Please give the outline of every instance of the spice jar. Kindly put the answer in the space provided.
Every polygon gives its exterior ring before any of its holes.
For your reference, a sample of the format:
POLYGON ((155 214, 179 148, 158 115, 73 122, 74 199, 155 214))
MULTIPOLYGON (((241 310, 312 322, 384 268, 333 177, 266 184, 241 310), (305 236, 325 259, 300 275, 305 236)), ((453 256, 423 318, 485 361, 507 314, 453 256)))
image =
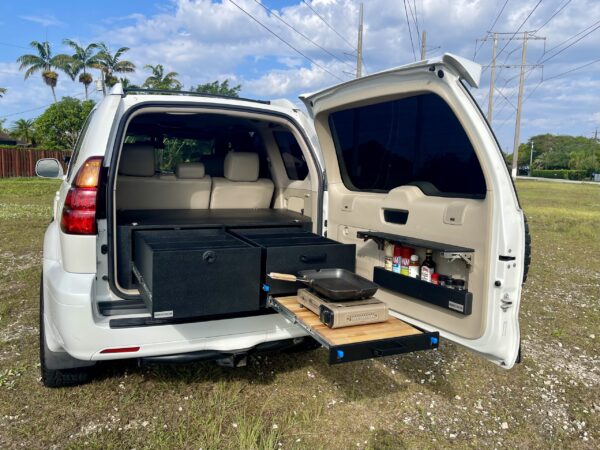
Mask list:
POLYGON ((418 279, 420 270, 419 258, 417 254, 412 254, 410 257, 409 273, 409 277, 418 279))

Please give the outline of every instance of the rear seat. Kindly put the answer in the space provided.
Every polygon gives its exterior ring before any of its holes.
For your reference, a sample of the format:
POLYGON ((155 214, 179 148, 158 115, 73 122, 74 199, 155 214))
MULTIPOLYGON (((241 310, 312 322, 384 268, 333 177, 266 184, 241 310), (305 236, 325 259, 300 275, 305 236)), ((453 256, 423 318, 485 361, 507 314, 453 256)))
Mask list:
POLYGON ((224 178, 218 177, 213 178, 210 206, 211 209, 249 209, 270 208, 274 188, 273 182, 269 179, 259 179, 259 158, 257 153, 237 152, 231 152, 226 155, 224 163, 224 178))
POLYGON ((125 144, 123 150, 120 162, 116 190, 117 208, 123 210, 160 209, 208 209, 211 190, 211 178, 205 174, 203 163, 182 163, 177 166, 175 175, 155 175, 155 150, 153 146, 142 143, 138 144, 125 144))

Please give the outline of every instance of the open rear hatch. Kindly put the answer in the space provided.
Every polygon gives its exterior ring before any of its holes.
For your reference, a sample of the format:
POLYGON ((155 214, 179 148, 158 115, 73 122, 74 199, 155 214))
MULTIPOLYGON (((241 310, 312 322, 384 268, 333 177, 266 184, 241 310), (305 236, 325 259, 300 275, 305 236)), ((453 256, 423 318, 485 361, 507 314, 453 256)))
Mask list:
POLYGON ((384 322, 333 329, 322 323, 318 315, 303 307, 298 300, 298 295, 278 297, 269 296, 268 301, 269 306, 297 325, 301 327, 311 336, 329 351, 329 363, 334 364, 399 354, 422 350, 428 350, 437 348, 439 343, 439 332, 428 332, 413 326, 395 317, 391 316, 384 322))

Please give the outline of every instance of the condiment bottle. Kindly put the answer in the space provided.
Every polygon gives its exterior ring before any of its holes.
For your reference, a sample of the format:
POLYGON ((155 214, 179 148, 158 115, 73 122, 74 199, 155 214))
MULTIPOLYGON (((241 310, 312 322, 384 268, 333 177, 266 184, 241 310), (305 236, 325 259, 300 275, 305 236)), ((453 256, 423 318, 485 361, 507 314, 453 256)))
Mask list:
POLYGON ((394 245, 391 243, 386 241, 384 245, 385 259, 384 266, 385 270, 392 271, 393 267, 394 245))
POLYGON ((439 275, 438 273, 435 273, 431 274, 431 283, 435 285, 438 285, 439 283, 439 275))
POLYGON ((400 273, 401 269, 401 256, 403 248, 402 246, 396 245, 395 247, 394 245, 393 258, 393 272, 398 273, 400 273))
POLYGON ((456 290, 460 291, 464 291, 466 290, 465 285, 465 280, 456 278, 457 279, 453 279, 453 288, 456 290))
POLYGON ((408 247, 402 247, 401 260, 401 268, 400 273, 403 275, 409 276, 409 272, 410 260, 411 256, 414 252, 412 248, 408 247))
POLYGON ((441 286, 448 287, 449 277, 445 275, 439 274, 438 275, 438 284, 441 286))
POLYGON ((432 254, 433 253, 431 249, 426 249, 426 257, 421 266, 420 275, 421 280, 428 282, 431 282, 431 275, 435 272, 436 266, 435 262, 433 261, 432 254))
POLYGON ((412 254, 410 257, 409 273, 408 276, 414 278, 419 278, 419 273, 420 267, 419 262, 419 258, 417 254, 412 254))

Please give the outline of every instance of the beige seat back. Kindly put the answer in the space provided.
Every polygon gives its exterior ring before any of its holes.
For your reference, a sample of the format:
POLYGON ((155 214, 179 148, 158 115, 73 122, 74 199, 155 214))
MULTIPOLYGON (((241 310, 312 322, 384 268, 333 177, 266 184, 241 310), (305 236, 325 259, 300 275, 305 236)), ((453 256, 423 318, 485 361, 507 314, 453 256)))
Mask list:
POLYGON ((211 178, 205 175, 203 163, 182 163, 177 166, 175 175, 155 175, 155 164, 154 147, 149 144, 139 144, 125 144, 123 150, 119 167, 119 174, 116 187, 116 197, 117 209, 126 210, 163 209, 208 209, 211 189, 211 178))
POLYGON ((247 209, 270 208, 274 188, 273 182, 269 179, 259 179, 259 158, 257 153, 237 152, 229 152, 225 158, 224 165, 224 178, 218 177, 213 178, 210 206, 211 209, 247 209))

